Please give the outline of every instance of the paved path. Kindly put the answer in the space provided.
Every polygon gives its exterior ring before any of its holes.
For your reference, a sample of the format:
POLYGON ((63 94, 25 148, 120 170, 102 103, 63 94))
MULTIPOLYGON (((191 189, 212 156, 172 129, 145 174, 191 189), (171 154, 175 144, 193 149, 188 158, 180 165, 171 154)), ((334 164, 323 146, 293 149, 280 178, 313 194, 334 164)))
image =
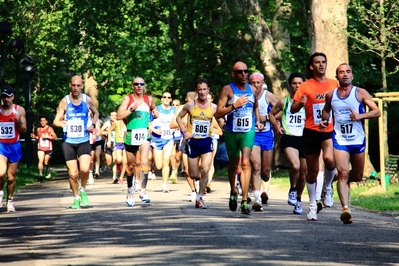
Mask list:
POLYGON ((245 216, 238 212, 231 212, 228 208, 228 181, 213 181, 213 192, 204 196, 209 210, 195 209, 193 203, 187 202, 190 193, 184 179, 180 178, 178 184, 170 184, 171 193, 162 193, 160 180, 150 180, 148 193, 152 200, 150 204, 137 203, 131 208, 125 206, 126 186, 111 184, 110 179, 104 177, 87 188, 91 207, 85 209, 74 210, 66 208, 72 204, 73 199, 66 180, 55 180, 42 184, 31 185, 24 188, 15 196, 16 213, 6 213, 4 206, 0 211, 0 265, 7 265, 399 265, 399 221, 396 217, 352 209, 354 224, 344 226, 339 219, 340 209, 337 202, 333 208, 323 210, 319 215, 319 222, 307 222, 305 214, 298 216, 292 214, 292 207, 286 204, 286 192, 272 187, 270 195, 271 200, 264 212, 245 216))

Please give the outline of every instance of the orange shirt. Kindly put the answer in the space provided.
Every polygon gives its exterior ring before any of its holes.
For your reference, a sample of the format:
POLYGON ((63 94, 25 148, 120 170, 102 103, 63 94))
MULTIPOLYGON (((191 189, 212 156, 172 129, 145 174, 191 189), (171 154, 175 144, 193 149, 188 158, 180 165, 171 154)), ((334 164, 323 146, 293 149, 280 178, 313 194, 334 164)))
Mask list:
POLYGON ((333 90, 338 87, 338 82, 332 79, 328 79, 324 82, 317 81, 312 78, 302 83, 296 92, 293 99, 298 102, 300 102, 300 98, 305 95, 307 96, 307 101, 304 106, 306 111, 306 115, 305 128, 317 131, 325 132, 331 132, 333 129, 333 124, 330 120, 328 127, 323 131, 319 130, 319 124, 321 121, 322 111, 324 107, 325 103, 325 96, 328 92, 333 90))

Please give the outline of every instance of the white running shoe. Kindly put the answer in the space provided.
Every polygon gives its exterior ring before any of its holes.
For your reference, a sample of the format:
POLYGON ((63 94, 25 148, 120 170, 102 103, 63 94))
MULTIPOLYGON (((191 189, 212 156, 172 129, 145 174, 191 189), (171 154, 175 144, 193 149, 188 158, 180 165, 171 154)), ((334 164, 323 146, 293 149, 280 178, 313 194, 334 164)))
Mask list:
POLYGON ((256 199, 252 206, 252 209, 256 212, 262 212, 263 210, 263 208, 262 203, 260 199, 257 200, 256 199))
POLYGON ((46 179, 50 179, 51 177, 51 173, 48 173, 45 177, 46 179))
POLYGON ((151 180, 156 180, 156 176, 154 172, 150 171, 148 174, 148 179, 151 180))
POLYGON ((332 207, 334 203, 333 194, 333 193, 332 189, 325 189, 325 192, 323 202, 324 206, 328 207, 332 207))
POLYGON ((315 206, 309 206, 309 211, 307 215, 307 220, 312 221, 316 221, 318 220, 317 215, 317 205, 315 206))
POLYGON ((297 190, 291 190, 289 193, 288 200, 288 204, 292 206, 296 206, 297 200, 297 190))
POLYGON ((147 194, 146 191, 142 191, 139 197, 141 199, 142 203, 150 203, 150 199, 147 194))
POLYGON ((169 190, 166 184, 162 184, 162 187, 163 193, 169 193, 169 190))
POLYGON ((135 202, 134 197, 134 190, 130 191, 128 188, 128 191, 126 199, 126 203, 128 207, 130 207, 134 206, 135 202))
POLYGON ((13 204, 13 200, 11 199, 12 200, 8 200, 7 203, 7 212, 15 212, 15 208, 13 204))
POLYGON ((297 202, 294 208, 293 213, 294 214, 301 215, 303 212, 302 206, 302 202, 298 201, 297 202))
POLYGON ((88 183, 89 185, 93 185, 94 183, 94 179, 93 174, 91 171, 89 174, 88 183))
POLYGON ((197 197, 197 194, 194 190, 191 194, 189 201, 190 202, 195 202, 197 197))

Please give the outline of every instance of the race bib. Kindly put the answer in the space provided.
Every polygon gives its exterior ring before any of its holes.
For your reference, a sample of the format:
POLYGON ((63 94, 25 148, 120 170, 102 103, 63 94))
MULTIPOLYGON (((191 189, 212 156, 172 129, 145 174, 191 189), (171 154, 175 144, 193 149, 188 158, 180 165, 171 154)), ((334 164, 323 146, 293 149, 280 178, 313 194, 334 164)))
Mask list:
POLYGON ((45 138, 40 138, 39 143, 40 147, 48 147, 50 146, 50 142, 49 139, 45 138))
POLYGON ((11 139, 15 137, 15 123, 13 122, 0 122, 0 139, 11 139))
POLYGON ((80 138, 84 137, 84 121, 82 120, 76 119, 74 120, 69 120, 68 123, 67 136, 70 138, 80 138))
POLYGON ((193 122, 192 132, 192 136, 194 137, 201 138, 205 138, 209 136, 210 128, 210 123, 209 121, 195 120, 193 122))
POLYGON ((147 134, 148 132, 146 128, 138 128, 140 129, 135 129, 131 130, 131 145, 138 146, 145 142, 147 139, 147 134))
POLYGON ((169 126, 165 125, 167 126, 164 126, 160 129, 162 130, 161 137, 163 139, 172 139, 173 137, 173 133, 169 126))
POLYGON ((317 125, 322 121, 322 111, 324 107, 325 104, 323 103, 319 104, 313 104, 313 116, 314 124, 317 125))
POLYGON ((251 130, 252 126, 252 113, 248 113, 248 112, 246 113, 240 113, 240 116, 234 114, 233 123, 233 132, 247 132, 251 130))

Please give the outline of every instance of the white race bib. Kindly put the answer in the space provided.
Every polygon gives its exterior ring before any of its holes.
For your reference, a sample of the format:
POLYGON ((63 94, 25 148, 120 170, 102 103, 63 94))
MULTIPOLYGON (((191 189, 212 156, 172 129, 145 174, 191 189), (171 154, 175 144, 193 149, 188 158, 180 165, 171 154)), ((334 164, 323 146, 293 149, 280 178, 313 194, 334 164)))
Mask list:
POLYGON ((15 137, 15 123, 13 122, 0 122, 0 139, 11 139, 15 137))
POLYGON ((148 132, 146 128, 138 128, 140 129, 135 129, 131 130, 131 145, 138 146, 145 142, 147 139, 147 134, 148 132))
POLYGON ((198 120, 194 120, 193 123, 192 132, 192 136, 194 137, 201 138, 205 138, 209 136, 210 128, 210 122, 208 121, 198 120))
POLYGON ((319 125, 322 120, 322 111, 324 107, 325 103, 321 103, 319 104, 313 104, 313 116, 314 124, 319 125))
POLYGON ((84 125, 84 121, 79 119, 72 119, 74 120, 69 120, 68 123, 67 136, 70 138, 82 138, 84 135, 84 129, 85 131, 84 125))
POLYGON ((233 132, 248 132, 252 127, 252 113, 249 112, 243 113, 241 111, 240 116, 239 116, 235 114, 233 120, 233 132))

